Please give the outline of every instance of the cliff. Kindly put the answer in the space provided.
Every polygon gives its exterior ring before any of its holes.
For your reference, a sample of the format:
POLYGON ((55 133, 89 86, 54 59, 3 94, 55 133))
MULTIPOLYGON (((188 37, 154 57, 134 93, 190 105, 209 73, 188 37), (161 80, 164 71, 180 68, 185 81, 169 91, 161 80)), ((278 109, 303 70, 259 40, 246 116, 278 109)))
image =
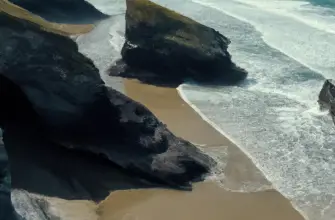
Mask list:
POLYGON ((189 18, 147 0, 127 0, 126 23, 126 41, 122 50, 122 56, 124 61, 127 65, 127 70, 120 74, 127 77, 134 77, 145 81, 149 71, 154 77, 163 81, 182 82, 184 79, 189 78, 202 82, 211 81, 221 81, 225 83, 236 83, 244 79, 247 75, 246 71, 236 66, 231 60, 231 56, 227 50, 230 42, 225 36, 213 29, 197 22, 189 18))
POLYGON ((205 155, 190 143, 173 135, 147 108, 112 89, 106 88, 93 62, 78 52, 77 45, 69 38, 43 31, 33 23, 15 18, 0 12, 0 52, 2 56, 0 60, 0 126, 4 131, 4 143, 6 148, 11 149, 16 146, 11 146, 14 142, 10 137, 21 137, 26 143, 20 143, 20 147, 29 146, 36 143, 46 148, 54 146, 80 152, 89 152, 109 161, 111 166, 116 166, 134 175, 134 177, 176 188, 189 188, 191 182, 201 180, 214 163, 212 159, 205 155))

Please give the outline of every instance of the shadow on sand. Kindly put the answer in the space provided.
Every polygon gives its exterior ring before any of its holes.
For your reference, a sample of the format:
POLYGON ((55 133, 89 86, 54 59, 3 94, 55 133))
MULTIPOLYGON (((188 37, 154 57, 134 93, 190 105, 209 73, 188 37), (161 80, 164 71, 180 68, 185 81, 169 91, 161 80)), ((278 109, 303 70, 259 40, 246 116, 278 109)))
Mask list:
POLYGON ((154 187, 159 186, 151 184, 141 179, 126 173, 106 159, 94 154, 66 149, 56 145, 45 139, 36 135, 32 135, 30 131, 20 130, 8 132, 10 136, 5 134, 4 140, 10 163, 12 183, 12 188, 24 190, 41 195, 60 198, 68 200, 92 200, 98 202, 106 198, 113 190, 119 190, 154 187))

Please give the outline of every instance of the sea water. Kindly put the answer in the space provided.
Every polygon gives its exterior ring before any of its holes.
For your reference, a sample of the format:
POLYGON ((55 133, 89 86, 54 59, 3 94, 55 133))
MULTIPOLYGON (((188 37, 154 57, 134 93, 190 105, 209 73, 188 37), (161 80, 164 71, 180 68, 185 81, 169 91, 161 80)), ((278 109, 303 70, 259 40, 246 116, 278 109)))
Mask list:
MULTIPOLYGON (((260 0, 153 0, 216 29, 232 40, 229 50, 235 62, 249 72, 248 79, 240 86, 205 86, 194 83, 185 83, 178 88, 183 99, 188 103, 220 132, 227 136, 243 150, 254 162, 278 191, 291 200, 293 204, 308 220, 335 220, 335 127, 328 112, 320 110, 317 102, 319 93, 326 78, 335 78, 335 15, 334 2, 330 0, 316 1, 260 0)), ((124 41, 124 15, 110 20, 109 27, 101 28, 109 32, 110 45, 116 57, 124 41)), ((100 10, 113 16, 123 14, 126 6, 123 0, 88 0, 100 10)), ((95 53, 99 52, 99 40, 91 40, 92 44, 86 42, 81 44, 80 49, 93 59, 95 53), (91 49, 84 48, 91 44, 91 49)), ((106 57, 101 57, 94 61, 105 69, 102 59, 113 59, 106 57)), ((216 150, 216 154, 221 154, 225 159, 226 149, 216 150)), ((248 192, 248 187, 243 188, 248 192)))
POLYGON ((178 88, 183 98, 195 108, 218 129, 227 135, 250 157, 272 183, 274 187, 291 200, 294 206, 307 218, 313 220, 330 220, 335 219, 335 127, 328 113, 320 111, 317 102, 319 92, 325 79, 335 77, 335 15, 334 10, 305 2, 294 1, 228 0, 223 1, 215 0, 193 0, 194 4, 188 3, 176 10, 184 11, 190 16, 217 29, 232 40, 230 51, 235 62, 249 72, 249 77, 243 85, 230 87, 210 87, 187 83, 178 88), (197 9, 197 14, 187 11, 191 6, 197 9))

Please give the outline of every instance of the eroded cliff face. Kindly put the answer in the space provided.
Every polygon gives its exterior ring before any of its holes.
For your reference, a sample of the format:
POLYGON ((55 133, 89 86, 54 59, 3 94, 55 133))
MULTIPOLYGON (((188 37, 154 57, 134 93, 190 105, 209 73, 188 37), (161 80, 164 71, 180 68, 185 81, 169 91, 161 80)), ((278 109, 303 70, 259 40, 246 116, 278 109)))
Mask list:
POLYGON ((179 188, 189 187, 192 181, 201 180, 214 163, 212 159, 202 153, 192 144, 173 135, 147 108, 112 89, 106 87, 92 61, 78 52, 77 45, 68 38, 43 31, 38 25, 0 13, 0 69, 1 91, 0 96, 1 110, 0 126, 4 129, 4 142, 7 149, 18 143, 23 149, 25 144, 22 140, 28 141, 27 146, 35 144, 46 147, 58 147, 81 152, 89 152, 110 162, 111 166, 117 165, 125 171, 148 181, 179 188), (15 135, 22 136, 20 142, 15 141, 15 135))
POLYGON ((231 56, 227 50, 230 42, 229 39, 213 29, 203 25, 193 20, 147 0, 127 0, 126 25, 126 41, 122 50, 122 55, 125 62, 132 70, 128 75, 138 78, 145 78, 145 71, 152 72, 156 77, 164 80, 181 81, 186 78, 192 78, 200 81, 221 80, 226 83, 236 83, 244 79, 247 75, 246 71, 236 66, 231 60, 231 56))

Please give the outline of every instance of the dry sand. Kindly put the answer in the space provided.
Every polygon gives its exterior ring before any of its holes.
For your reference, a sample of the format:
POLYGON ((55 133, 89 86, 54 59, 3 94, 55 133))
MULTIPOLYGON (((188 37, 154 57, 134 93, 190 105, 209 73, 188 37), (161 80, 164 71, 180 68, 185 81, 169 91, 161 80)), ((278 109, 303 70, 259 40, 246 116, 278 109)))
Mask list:
MULTIPOLYGON (((302 216, 293 208, 289 201, 280 194, 274 190, 270 190, 259 192, 247 193, 243 193, 228 191, 215 182, 197 183, 192 192, 187 192, 157 189, 114 191, 105 201, 100 204, 98 211, 101 220, 199 220, 303 220, 302 216)), ((127 95, 145 105, 169 127, 176 135, 198 144, 206 144, 207 150, 211 151, 211 148, 227 146, 228 154, 228 162, 225 168, 224 173, 226 177, 221 183, 227 188, 235 190, 239 190, 246 183, 253 183, 270 186, 268 182, 248 158, 233 144, 214 129, 206 122, 201 119, 179 96, 175 88, 163 88, 142 84, 134 80, 125 80, 125 90, 127 95)))

